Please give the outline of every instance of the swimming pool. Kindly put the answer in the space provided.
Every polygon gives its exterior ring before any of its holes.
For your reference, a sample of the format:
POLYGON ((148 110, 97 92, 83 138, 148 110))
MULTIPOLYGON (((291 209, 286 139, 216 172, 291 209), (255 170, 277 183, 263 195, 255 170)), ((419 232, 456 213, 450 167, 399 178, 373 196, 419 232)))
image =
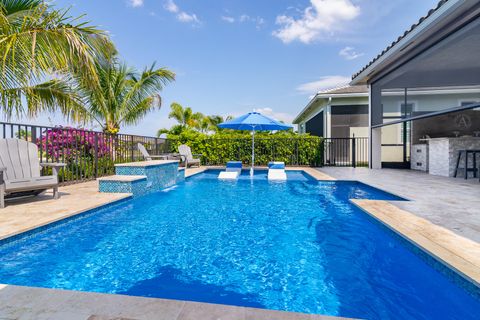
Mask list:
POLYGON ((371 319, 476 319, 480 313, 480 301, 420 258, 387 230, 350 203, 350 198, 400 200, 395 196, 360 183, 350 182, 316 182, 299 172, 288 172, 289 182, 272 183, 267 181, 265 172, 259 171, 252 180, 245 174, 237 182, 217 181, 217 171, 208 171, 187 179, 179 185, 154 194, 121 202, 15 240, 0 245, 0 283, 188 300, 371 319))

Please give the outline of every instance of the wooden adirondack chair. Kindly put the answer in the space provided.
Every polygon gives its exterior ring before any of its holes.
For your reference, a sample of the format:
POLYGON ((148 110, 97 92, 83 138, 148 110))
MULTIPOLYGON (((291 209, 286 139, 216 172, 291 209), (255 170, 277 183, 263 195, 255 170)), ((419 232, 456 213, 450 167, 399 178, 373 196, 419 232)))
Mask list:
POLYGON ((40 163, 38 151, 38 147, 34 144, 24 140, 11 138, 7 139, 0 139, 0 208, 5 208, 5 197, 11 197, 27 195, 37 195, 46 190, 52 188, 54 195, 54 199, 58 199, 58 170, 66 164, 61 163, 40 163), (41 176, 40 172, 42 167, 52 167, 53 175, 45 176, 41 176))
POLYGON ((200 166, 201 162, 202 161, 198 158, 194 158, 193 156, 201 157, 203 155, 199 154, 192 154, 192 152, 189 146, 185 145, 180 145, 178 148, 180 156, 183 158, 181 159, 185 162, 185 166, 187 169, 189 165, 195 165, 200 166))

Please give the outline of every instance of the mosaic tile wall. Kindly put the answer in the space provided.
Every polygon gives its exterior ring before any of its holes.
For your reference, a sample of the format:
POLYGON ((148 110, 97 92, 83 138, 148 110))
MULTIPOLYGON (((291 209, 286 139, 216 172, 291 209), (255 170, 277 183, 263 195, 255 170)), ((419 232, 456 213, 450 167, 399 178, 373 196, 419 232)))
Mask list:
POLYGON ((146 179, 133 181, 117 181, 99 180, 99 191, 102 192, 125 193, 132 193, 135 197, 150 193, 155 192, 174 185, 178 182, 184 180, 184 170, 178 171, 178 163, 169 163, 153 166, 140 167, 138 166, 122 166, 116 167, 116 175, 131 175, 146 176, 146 179))
POLYGON ((132 181, 124 181, 126 182, 118 181, 110 181, 106 180, 100 181, 99 186, 99 191, 107 193, 131 193, 134 197, 140 196, 146 194, 148 190, 147 185, 147 178, 142 180, 132 181))
POLYGON ((185 181, 185 171, 184 169, 180 169, 179 171, 178 169, 177 176, 177 183, 185 181))

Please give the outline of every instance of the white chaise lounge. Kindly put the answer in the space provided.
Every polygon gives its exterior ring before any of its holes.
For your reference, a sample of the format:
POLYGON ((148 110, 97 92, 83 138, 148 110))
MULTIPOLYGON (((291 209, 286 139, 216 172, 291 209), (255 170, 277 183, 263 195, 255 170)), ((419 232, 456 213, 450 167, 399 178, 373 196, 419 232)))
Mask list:
POLYGON ((27 195, 37 195, 46 190, 52 188, 54 199, 58 199, 58 170, 66 164, 61 163, 40 163, 38 149, 36 145, 27 141, 13 138, 7 139, 0 139, 0 208, 5 208, 5 196, 11 197, 27 195), (52 175, 46 176, 41 176, 40 172, 42 167, 48 167, 52 167, 52 175))
POLYGON ((268 165, 268 180, 272 180, 281 181, 287 180, 287 176, 285 170, 285 163, 283 162, 269 162, 268 165))
POLYGON ((226 165, 226 170, 219 173, 218 179, 229 180, 234 180, 238 179, 239 175, 241 174, 242 168, 242 162, 240 161, 228 161, 226 165))

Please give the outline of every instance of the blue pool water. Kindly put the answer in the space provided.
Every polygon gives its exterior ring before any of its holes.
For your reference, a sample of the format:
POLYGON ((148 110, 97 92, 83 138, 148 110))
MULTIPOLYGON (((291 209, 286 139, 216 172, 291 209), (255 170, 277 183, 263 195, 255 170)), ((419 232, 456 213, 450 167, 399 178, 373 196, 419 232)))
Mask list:
POLYGON ((223 182, 216 179, 218 172, 210 171, 190 178, 177 186, 158 193, 120 203, 14 241, 0 245, 0 283, 189 300, 292 311, 372 319, 479 319, 480 301, 430 266, 383 227, 351 204, 347 199, 358 198, 399 200, 394 196, 360 183, 348 182, 317 182, 298 172, 291 172, 287 183, 272 183, 267 181, 265 172, 257 172, 253 180, 244 174, 238 182, 223 182))

